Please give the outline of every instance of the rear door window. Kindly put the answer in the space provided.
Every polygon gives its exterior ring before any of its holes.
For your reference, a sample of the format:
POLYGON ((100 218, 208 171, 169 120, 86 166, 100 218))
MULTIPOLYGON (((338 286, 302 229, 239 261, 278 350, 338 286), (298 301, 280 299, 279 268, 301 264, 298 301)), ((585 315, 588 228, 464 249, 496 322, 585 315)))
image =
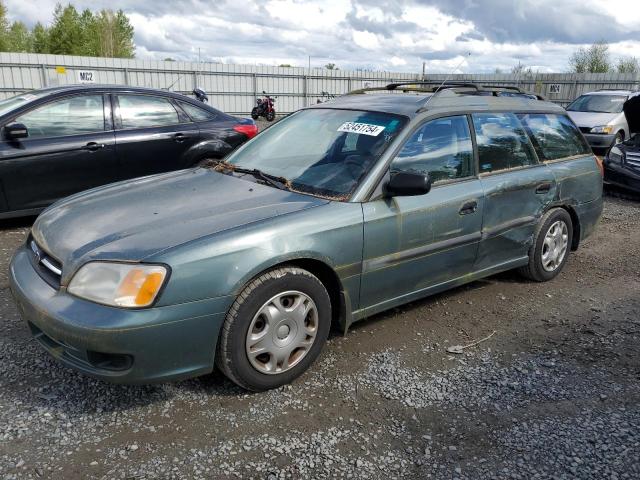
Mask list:
POLYGON ((99 95, 80 95, 57 100, 36 108, 16 118, 14 122, 24 124, 28 130, 29 138, 43 138, 85 134, 105 131, 103 97, 99 95))
POLYGON ((551 114, 522 114, 518 116, 531 138, 540 159, 547 161, 585 154, 590 154, 591 150, 575 125, 565 115, 551 114))
POLYGON ((516 116, 511 113, 479 113, 472 115, 478 149, 480 173, 486 173, 516 168, 536 164, 537 160, 534 149, 522 125, 516 116))
POLYGON ((145 95, 118 95, 119 113, 121 124, 121 128, 125 129, 154 127, 176 125, 180 123, 178 113, 169 100, 164 98, 145 95))
POLYGON ((392 163, 391 168, 392 173, 401 171, 428 174, 433 182, 462 178, 473 175, 473 149, 467 116, 452 116, 429 121, 419 128, 408 140, 392 163))

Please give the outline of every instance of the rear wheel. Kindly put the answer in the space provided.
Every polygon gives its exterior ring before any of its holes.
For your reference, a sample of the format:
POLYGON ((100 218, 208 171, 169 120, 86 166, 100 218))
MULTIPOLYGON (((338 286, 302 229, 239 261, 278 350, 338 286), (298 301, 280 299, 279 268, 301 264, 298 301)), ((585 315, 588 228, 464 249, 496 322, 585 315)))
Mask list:
POLYGON ((551 280, 560 273, 568 258, 572 242, 573 227, 571 217, 567 211, 561 208, 551 210, 544 215, 537 226, 533 243, 529 251, 529 264, 519 270, 528 279, 540 282, 551 280))
POLYGON ((251 112, 251 115, 252 119, 257 120, 259 117, 259 115, 257 107, 254 107, 251 112))
POLYGON ((329 332, 331 320, 331 303, 324 285, 308 271, 293 267, 283 267, 264 273, 247 285, 235 301, 227 315, 221 331, 216 356, 216 364, 229 379, 245 389, 256 391, 272 389, 291 382, 305 371, 320 354, 329 332))

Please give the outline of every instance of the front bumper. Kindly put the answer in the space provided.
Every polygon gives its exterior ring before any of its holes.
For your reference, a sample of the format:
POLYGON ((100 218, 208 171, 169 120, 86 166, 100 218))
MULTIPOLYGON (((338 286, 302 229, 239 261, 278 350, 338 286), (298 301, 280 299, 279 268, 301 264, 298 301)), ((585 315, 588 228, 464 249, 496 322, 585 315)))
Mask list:
POLYGON ((605 148, 607 149, 612 146, 615 139, 615 134, 592 134, 586 133, 584 135, 588 142, 591 148, 597 148, 601 149, 605 148))
POLYGON ((47 351, 64 364, 89 375, 116 383, 142 384, 182 379, 212 372, 217 338, 227 310, 233 300, 232 296, 214 298, 177 305, 134 310, 104 306, 68 295, 63 289, 57 290, 44 281, 33 268, 26 248, 22 247, 15 253, 10 266, 10 285, 20 313, 29 326, 34 337, 47 351))
POLYGON ((621 165, 621 164, 608 161, 605 161, 604 166, 604 179, 605 183, 610 184, 640 193, 640 171, 621 165))

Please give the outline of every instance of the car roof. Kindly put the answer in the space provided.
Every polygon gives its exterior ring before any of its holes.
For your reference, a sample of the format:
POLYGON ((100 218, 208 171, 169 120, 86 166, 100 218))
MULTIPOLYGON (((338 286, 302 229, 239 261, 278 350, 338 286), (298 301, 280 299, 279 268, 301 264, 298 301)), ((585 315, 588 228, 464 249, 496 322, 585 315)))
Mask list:
POLYGON ((635 92, 630 90, 616 89, 601 89, 603 90, 599 90, 585 93, 584 95, 630 95, 635 92))
POLYGON ((309 107, 310 109, 323 108, 361 110, 403 115, 412 118, 417 116, 424 112, 434 110, 448 110, 460 111, 466 109, 476 111, 492 111, 499 110, 525 112, 523 111, 553 112, 566 113, 562 107, 550 102, 533 99, 522 96, 488 96, 473 94, 473 92, 455 92, 451 90, 443 90, 436 93, 402 93, 398 92, 380 93, 356 93, 344 95, 330 101, 309 107))
POLYGON ((162 89, 156 89, 152 88, 109 84, 72 84, 68 85, 51 86, 35 90, 38 92, 52 94, 75 92, 98 91, 105 91, 103 90, 141 93, 151 93, 167 95, 182 99, 190 97, 180 93, 162 89))

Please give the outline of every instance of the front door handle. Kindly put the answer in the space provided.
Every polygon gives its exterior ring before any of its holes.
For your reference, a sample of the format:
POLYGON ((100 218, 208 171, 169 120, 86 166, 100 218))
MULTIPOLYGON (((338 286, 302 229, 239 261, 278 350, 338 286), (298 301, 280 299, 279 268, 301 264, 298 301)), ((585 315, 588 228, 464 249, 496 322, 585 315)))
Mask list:
POLYGON ((551 183, 544 183, 539 185, 538 185, 535 190, 535 193, 538 194, 543 194, 548 193, 551 189, 551 183))
POLYGON ((463 204, 459 211, 460 216, 461 215, 465 215, 469 214, 474 213, 477 211, 478 204, 477 201, 473 200, 474 201, 470 201, 463 204))
POLYGON ((182 133, 176 133, 173 137, 176 142, 180 143, 187 139, 188 137, 182 133))
POLYGON ((90 142, 86 144, 84 148, 87 150, 92 151, 96 151, 105 148, 105 144, 103 144, 95 142, 90 142))

